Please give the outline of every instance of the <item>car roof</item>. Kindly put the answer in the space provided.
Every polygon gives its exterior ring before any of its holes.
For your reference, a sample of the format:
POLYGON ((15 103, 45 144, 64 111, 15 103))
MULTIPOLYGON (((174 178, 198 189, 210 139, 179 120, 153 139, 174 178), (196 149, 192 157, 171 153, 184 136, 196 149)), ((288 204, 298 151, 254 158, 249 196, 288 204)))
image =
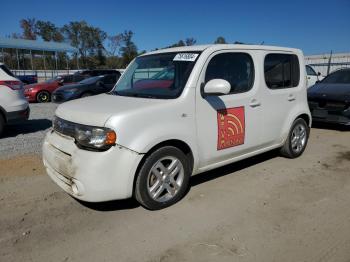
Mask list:
POLYGON ((282 47, 274 46, 259 45, 239 44, 212 44, 210 45, 199 45, 187 46, 168 48, 152 51, 144 54, 140 56, 143 56, 153 54, 157 54, 173 52, 201 52, 205 50, 210 49, 214 51, 225 49, 250 50, 260 50, 279 51, 296 52, 300 52, 300 50, 295 48, 282 47))

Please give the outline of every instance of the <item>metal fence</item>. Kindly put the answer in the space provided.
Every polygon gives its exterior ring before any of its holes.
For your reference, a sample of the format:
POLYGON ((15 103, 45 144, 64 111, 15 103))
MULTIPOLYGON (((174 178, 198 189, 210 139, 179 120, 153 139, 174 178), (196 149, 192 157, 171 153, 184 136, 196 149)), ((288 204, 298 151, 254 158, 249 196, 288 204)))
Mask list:
POLYGON ((320 72, 323 76, 327 76, 327 74, 340 69, 345 68, 350 68, 350 53, 338 53, 334 54, 330 53, 329 54, 325 54, 308 56, 305 57, 305 62, 306 64, 311 66, 316 72, 320 72))

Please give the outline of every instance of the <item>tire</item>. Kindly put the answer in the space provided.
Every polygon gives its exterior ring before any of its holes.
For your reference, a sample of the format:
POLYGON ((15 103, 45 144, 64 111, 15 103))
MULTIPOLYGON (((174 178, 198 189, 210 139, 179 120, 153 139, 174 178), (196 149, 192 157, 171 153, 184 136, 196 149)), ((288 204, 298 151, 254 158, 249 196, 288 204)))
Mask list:
POLYGON ((280 150, 281 155, 288 158, 296 158, 300 156, 304 151, 306 147, 308 141, 310 129, 304 119, 299 118, 294 121, 287 138, 283 146, 280 150))
POLYGON ((51 96, 49 92, 47 91, 41 91, 36 95, 36 99, 38 103, 45 103, 50 102, 51 98, 51 96))
POLYGON ((137 175, 134 194, 136 199, 141 205, 150 210, 157 210, 171 206, 177 202, 186 194, 189 184, 189 180, 191 172, 189 160, 183 152, 175 147, 167 146, 156 150, 147 156, 137 175))
POLYGON ((1 137, 4 131, 5 127, 5 120, 1 113, 0 114, 0 137, 1 137))

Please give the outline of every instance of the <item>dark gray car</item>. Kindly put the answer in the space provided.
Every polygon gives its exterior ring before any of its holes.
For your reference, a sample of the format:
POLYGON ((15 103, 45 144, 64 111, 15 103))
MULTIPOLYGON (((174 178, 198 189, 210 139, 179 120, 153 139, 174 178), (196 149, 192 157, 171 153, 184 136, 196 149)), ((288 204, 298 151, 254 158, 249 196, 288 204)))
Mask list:
POLYGON ((119 78, 121 74, 110 74, 108 75, 97 76, 85 79, 80 82, 76 84, 63 86, 55 90, 52 95, 52 101, 58 103, 79 98, 84 97, 95 95, 108 92, 112 89, 119 78))
POLYGON ((313 121, 318 122, 324 122, 341 124, 346 125, 350 125, 350 69, 343 69, 332 73, 324 79, 308 89, 308 101, 313 120, 313 121))

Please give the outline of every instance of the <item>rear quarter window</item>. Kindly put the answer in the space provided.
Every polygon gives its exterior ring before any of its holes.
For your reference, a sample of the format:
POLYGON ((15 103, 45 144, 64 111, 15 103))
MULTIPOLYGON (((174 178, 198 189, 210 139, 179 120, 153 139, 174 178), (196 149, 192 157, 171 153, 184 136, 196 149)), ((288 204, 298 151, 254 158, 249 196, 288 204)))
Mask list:
POLYGON ((290 88, 298 86, 300 81, 300 68, 299 61, 297 56, 293 54, 279 54, 275 53, 266 55, 264 63, 264 69, 265 81, 268 88, 273 89, 277 89, 290 88))

